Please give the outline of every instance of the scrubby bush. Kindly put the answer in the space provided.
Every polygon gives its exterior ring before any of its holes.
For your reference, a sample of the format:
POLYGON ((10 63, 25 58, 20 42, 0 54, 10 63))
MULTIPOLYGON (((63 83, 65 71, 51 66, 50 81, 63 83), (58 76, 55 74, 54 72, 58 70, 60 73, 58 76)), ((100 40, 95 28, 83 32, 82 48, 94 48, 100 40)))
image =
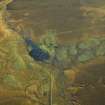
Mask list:
POLYGON ((40 47, 46 51, 51 55, 54 55, 55 51, 55 47, 57 46, 56 37, 56 32, 50 30, 46 32, 45 35, 43 35, 40 41, 40 47))

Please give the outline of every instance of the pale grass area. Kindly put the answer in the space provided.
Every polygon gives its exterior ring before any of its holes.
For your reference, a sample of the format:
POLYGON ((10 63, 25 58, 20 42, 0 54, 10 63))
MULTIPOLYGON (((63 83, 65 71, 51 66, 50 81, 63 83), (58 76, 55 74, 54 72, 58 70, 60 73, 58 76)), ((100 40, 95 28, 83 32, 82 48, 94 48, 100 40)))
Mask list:
POLYGON ((86 6, 82 6, 80 9, 87 12, 93 12, 99 15, 96 16, 100 17, 105 16, 105 9, 104 8, 92 7, 86 6))
POLYGON ((14 97, 18 96, 16 97, 21 96, 25 96, 25 92, 22 90, 11 90, 13 89, 9 90, 7 89, 2 86, 0 86, 0 97, 14 97))
POLYGON ((9 29, 8 25, 5 24, 7 23, 0 21, 0 42, 3 40, 10 38, 16 39, 19 35, 15 32, 13 30, 9 29), (14 37, 14 35, 15 35, 15 36, 14 37))

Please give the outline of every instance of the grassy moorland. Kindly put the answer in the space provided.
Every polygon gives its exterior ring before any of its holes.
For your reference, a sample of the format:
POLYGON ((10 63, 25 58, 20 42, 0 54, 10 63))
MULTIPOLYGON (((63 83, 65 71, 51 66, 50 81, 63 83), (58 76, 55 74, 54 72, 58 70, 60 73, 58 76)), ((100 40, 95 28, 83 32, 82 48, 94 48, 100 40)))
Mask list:
POLYGON ((100 7, 101 6, 96 7, 88 5, 82 6, 80 8, 79 2, 75 1, 69 1, 67 7, 67 2, 62 1, 59 5, 60 0, 53 1, 51 2, 47 0, 42 2, 38 0, 35 2, 33 1, 31 2, 24 0, 17 1, 7 7, 11 15, 8 17, 3 6, 0 12, 0 105, 50 105, 52 101, 53 105, 104 105, 105 89, 105 46, 104 17, 105 17, 104 8, 100 7), (22 33, 27 35, 27 31, 30 26, 33 31, 29 33, 33 40, 37 42, 43 50, 46 50, 53 57, 57 57, 58 61, 55 60, 56 65, 47 64, 42 62, 38 62, 34 60, 29 56, 24 42, 21 36, 19 31, 23 28, 24 32, 22 33), (62 84, 64 80, 66 84, 62 84), (71 4, 71 9, 68 8, 71 4), (49 29, 52 29, 50 33, 49 29), (53 47, 57 45, 57 48, 53 47), (63 69, 63 75, 61 72, 63 69), (70 10, 72 12, 69 14, 70 10), (41 19, 43 21, 40 23, 41 19), (64 78, 61 77, 64 76, 64 78))

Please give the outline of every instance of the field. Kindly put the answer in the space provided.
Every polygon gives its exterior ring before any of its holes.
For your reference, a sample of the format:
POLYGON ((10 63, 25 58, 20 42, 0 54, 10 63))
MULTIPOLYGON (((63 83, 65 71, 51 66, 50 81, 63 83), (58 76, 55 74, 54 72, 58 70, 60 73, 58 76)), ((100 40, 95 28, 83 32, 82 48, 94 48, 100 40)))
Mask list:
POLYGON ((5 4, 1 6, 0 13, 0 105, 104 105, 105 103, 105 49, 105 24, 104 26, 105 18, 105 11, 104 2, 101 0, 99 3, 97 0, 92 2, 88 0, 81 0, 81 2, 76 0, 42 0, 44 1, 38 0, 15 0, 9 4, 10 5, 5 4), (44 50, 50 54, 51 58, 46 62, 38 61, 32 58, 29 54, 27 48, 28 48, 24 40, 23 35, 28 36, 44 50))

